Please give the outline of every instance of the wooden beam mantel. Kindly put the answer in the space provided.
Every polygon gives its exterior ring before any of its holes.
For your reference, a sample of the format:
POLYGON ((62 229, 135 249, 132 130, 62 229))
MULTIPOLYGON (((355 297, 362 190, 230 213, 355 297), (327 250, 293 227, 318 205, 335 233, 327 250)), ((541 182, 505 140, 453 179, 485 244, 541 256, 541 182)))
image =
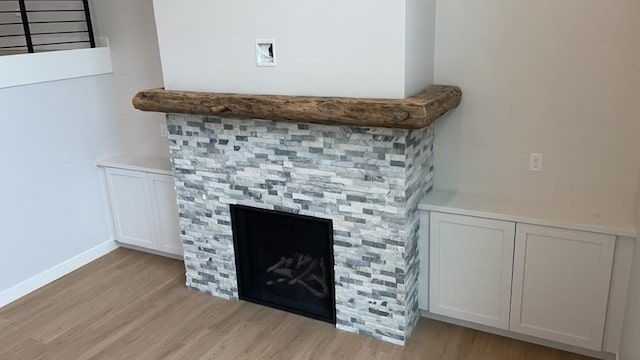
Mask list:
POLYGON ((227 117, 265 119, 269 120, 374 127, 417 129, 426 127, 449 110, 458 106, 461 100, 462 93, 459 87, 453 86, 434 85, 416 96, 400 100, 348 98, 233 94, 191 92, 156 89, 139 92, 133 99, 133 104, 136 109, 154 112, 218 116, 227 117))

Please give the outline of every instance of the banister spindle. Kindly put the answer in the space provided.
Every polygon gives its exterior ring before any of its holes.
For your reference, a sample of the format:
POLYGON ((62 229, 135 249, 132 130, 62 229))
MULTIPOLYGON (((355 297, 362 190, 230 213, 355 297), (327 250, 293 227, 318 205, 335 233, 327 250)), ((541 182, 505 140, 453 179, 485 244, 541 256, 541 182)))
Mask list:
POLYGON ((21 15, 24 32, 26 42, 29 53, 34 53, 34 48, 32 40, 27 10, 26 7, 25 0, 19 0, 20 11, 21 15))
POLYGON ((85 19, 91 48, 95 48, 96 46, 95 37, 92 25, 88 0, 83 0, 84 9, 85 15, 85 19))

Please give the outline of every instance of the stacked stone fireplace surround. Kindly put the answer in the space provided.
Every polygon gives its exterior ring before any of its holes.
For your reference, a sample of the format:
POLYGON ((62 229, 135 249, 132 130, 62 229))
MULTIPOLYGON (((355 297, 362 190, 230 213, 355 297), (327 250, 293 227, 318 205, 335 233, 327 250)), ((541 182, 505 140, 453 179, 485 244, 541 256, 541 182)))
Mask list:
POLYGON ((418 300, 418 202, 431 187, 433 173, 432 158, 433 128, 414 130, 327 125, 168 114, 167 118, 171 153, 175 177, 188 288, 229 300, 238 300, 238 287, 229 204, 235 204, 331 219, 334 230, 334 261, 337 328, 403 345, 419 319, 418 300))

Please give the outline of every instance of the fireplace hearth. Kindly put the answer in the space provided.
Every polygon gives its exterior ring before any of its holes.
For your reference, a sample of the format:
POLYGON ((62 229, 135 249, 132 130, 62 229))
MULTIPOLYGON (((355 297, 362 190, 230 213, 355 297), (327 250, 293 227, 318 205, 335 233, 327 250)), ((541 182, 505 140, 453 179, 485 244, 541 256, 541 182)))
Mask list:
POLYGON ((238 290, 240 299, 284 310, 335 324, 335 308, 333 264, 333 228, 330 220, 244 206, 230 205, 238 280, 238 290))

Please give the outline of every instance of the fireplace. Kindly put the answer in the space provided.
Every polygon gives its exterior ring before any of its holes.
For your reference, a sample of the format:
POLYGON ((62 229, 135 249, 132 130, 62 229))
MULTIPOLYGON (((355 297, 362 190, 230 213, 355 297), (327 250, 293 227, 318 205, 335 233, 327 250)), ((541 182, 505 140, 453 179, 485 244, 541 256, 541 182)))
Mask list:
POLYGON ((276 308, 335 324, 335 313, 333 243, 333 228, 331 220, 245 206, 230 205, 238 282, 238 291, 240 299, 276 308))
POLYGON ((186 285, 193 290, 230 300, 249 300, 333 322, 338 329, 404 345, 418 321, 419 223, 418 203, 433 185, 433 122, 460 104, 462 93, 457 86, 432 85, 434 2, 399 1, 370 3, 362 0, 335 11, 335 6, 326 2, 258 2, 250 10, 240 2, 198 2, 187 7, 177 0, 156 1, 156 20, 166 89, 142 90, 132 101, 138 110, 166 113, 186 271, 186 285), (256 67, 254 48, 239 45, 256 43, 256 23, 262 34, 277 36, 274 55, 283 57, 276 68, 256 67), (315 25, 318 19, 345 19, 337 24, 358 23, 333 29, 315 25), (191 25, 208 22, 213 14, 221 18, 195 34, 191 25), (318 230, 297 232, 295 223, 307 221, 318 230), (325 260, 326 277, 333 277, 324 290, 320 260, 325 260), (215 51, 193 39, 215 39, 215 51), (274 21, 267 14, 293 14, 274 21), (392 44, 381 55, 378 44, 392 44), (289 293, 306 298, 302 301, 286 297, 289 293), (313 262, 312 274, 303 272, 313 262), (231 29, 227 19, 235 19, 231 29))
MULTIPOLYGON (((418 321, 418 202, 431 187, 433 173, 432 158, 433 129, 429 127, 417 130, 282 122, 265 120, 170 114, 168 118, 169 139, 175 179, 188 288, 230 300, 244 299, 273 305, 281 289, 266 282, 288 281, 281 273, 298 261, 306 263, 305 255, 317 260, 329 251, 327 270, 332 269, 334 278, 328 291, 333 291, 336 328, 403 345, 418 321), (243 237, 252 244, 281 240, 285 231, 298 232, 296 221, 308 222, 318 228, 301 237, 315 236, 270 247, 266 250, 282 249, 261 260, 236 253, 243 237), (259 277, 247 276, 243 265, 258 267, 259 277), (316 250, 294 246, 324 243, 316 250), (247 289, 247 285, 257 285, 259 296, 247 289), (242 210, 258 208, 259 216, 242 210), (266 220, 255 219, 269 214, 266 220)), ((310 316, 312 312, 289 303, 276 305, 310 316)), ((288 290, 299 292, 310 299, 302 284, 297 283, 288 290)), ((333 316, 325 312, 324 320, 333 322, 333 316)), ((323 292, 321 285, 313 290, 323 292)), ((323 302, 313 298, 316 305, 323 302)))

